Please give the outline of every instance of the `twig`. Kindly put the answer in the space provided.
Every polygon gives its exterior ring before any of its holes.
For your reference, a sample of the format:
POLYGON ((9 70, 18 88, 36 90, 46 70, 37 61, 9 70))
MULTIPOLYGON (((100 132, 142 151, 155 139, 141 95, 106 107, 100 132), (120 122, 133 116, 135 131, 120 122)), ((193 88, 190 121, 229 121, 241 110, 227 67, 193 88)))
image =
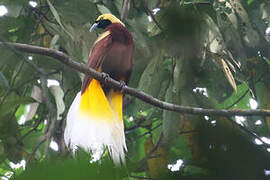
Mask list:
POLYGON ((32 153, 28 156, 27 161, 27 163, 33 158, 36 153, 36 152, 40 147, 47 139, 48 137, 46 133, 41 139, 38 145, 33 149, 32 153))
POLYGON ((161 123, 160 123, 148 131, 138 136, 137 138, 140 138, 148 134, 149 134, 153 133, 151 132, 158 128, 163 124, 161 123))
POLYGON ((213 116, 237 116, 235 115, 242 116, 270 116, 270 110, 259 109, 253 110, 244 110, 240 109, 228 110, 206 109, 194 107, 184 106, 174 104, 162 101, 134 88, 126 86, 123 87, 121 83, 111 78, 106 78, 106 82, 104 76, 100 73, 91 68, 89 68, 84 64, 79 63, 73 60, 71 57, 64 53, 56 50, 47 48, 30 45, 17 43, 6 43, 0 42, 0 45, 7 45, 21 51, 30 53, 39 54, 51 57, 59 61, 73 69, 83 73, 89 75, 107 85, 109 85, 112 87, 122 89, 122 93, 128 94, 154 106, 167 110, 177 112, 184 114, 202 115, 213 116))
POLYGON ((139 119, 137 124, 128 128, 125 129, 125 134, 129 134, 130 133, 134 130, 141 127, 141 124, 146 121, 146 118, 143 118, 143 117, 139 119))
POLYGON ((23 135, 20 139, 20 141, 23 141, 23 139, 33 132, 37 130, 38 127, 42 121, 40 120, 36 122, 33 128, 23 135))
POLYGON ((270 148, 270 145, 266 143, 262 140, 260 136, 259 136, 255 133, 250 130, 249 129, 247 126, 243 125, 243 126, 237 123, 237 122, 230 119, 229 118, 229 122, 230 122, 237 127, 243 131, 247 134, 254 138, 254 139, 258 139, 264 144, 260 145, 263 146, 265 148, 270 148))
POLYGON ((140 169, 142 167, 146 160, 150 158, 153 153, 157 150, 161 143, 163 138, 163 133, 161 133, 157 143, 156 144, 148 153, 142 160, 139 160, 141 161, 137 164, 139 164, 137 169, 140 169))
POLYGON ((143 2, 144 4, 144 9, 147 15, 151 15, 150 16, 158 28, 162 31, 164 30, 156 19, 154 15, 150 9, 148 7, 145 1, 143 2))

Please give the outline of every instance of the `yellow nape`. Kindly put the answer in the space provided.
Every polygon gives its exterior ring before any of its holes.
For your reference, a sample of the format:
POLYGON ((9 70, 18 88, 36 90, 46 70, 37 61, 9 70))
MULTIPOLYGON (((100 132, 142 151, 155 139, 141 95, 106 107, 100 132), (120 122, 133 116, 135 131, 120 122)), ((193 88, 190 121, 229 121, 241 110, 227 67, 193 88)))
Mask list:
POLYGON ((110 34, 110 31, 106 31, 104 32, 98 36, 98 37, 94 43, 95 44, 106 37, 110 34))
POLYGON ((92 79, 89 85, 85 91, 82 95, 79 110, 81 115, 88 117, 92 119, 107 121, 113 121, 114 119, 114 114, 104 93, 100 83, 96 79, 92 79))
POLYGON ((102 19, 106 20, 106 19, 111 21, 111 23, 119 23, 123 25, 125 28, 125 24, 123 22, 113 15, 108 13, 104 14, 103 14, 98 17, 97 20, 98 21, 102 19))
POLYGON ((120 92, 116 92, 118 91, 111 90, 109 94, 108 99, 110 103, 112 110, 117 113, 118 116, 122 123, 123 120, 122 115, 122 110, 123 94, 120 92))

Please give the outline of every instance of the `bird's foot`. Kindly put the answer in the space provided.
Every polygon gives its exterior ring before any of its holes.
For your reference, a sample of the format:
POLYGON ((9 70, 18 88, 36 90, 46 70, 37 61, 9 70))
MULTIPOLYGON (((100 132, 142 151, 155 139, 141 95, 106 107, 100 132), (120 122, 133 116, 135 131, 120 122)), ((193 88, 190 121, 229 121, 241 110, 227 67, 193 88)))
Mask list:
POLYGON ((119 88, 121 93, 123 93, 124 89, 125 86, 126 88, 126 83, 124 81, 120 80, 119 83, 120 81, 120 87, 119 88))
POLYGON ((104 83, 106 84, 107 83, 109 78, 110 78, 109 74, 102 72, 101 75, 104 83))

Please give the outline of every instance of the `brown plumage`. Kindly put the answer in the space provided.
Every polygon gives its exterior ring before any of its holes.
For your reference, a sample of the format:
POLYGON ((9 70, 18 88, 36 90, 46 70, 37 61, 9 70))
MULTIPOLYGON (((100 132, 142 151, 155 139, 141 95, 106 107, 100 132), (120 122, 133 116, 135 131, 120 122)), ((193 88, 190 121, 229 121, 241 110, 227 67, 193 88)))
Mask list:
MULTIPOLYGON (((89 56, 88 63, 88 67, 98 70, 99 67, 101 67, 101 71, 108 74, 112 78, 119 81, 123 81, 128 84, 132 69, 132 61, 134 50, 134 46, 133 39, 130 33, 124 26, 119 23, 113 23, 108 25, 104 32, 108 31, 111 33, 96 43, 93 48, 89 56)), ((83 93, 88 85, 93 78, 90 76, 86 75, 83 80, 81 91, 83 93)), ((109 87, 108 86, 102 87, 107 95, 109 87)))
MULTIPOLYGON (((89 75, 85 75, 80 92, 76 96, 71 106, 67 115, 67 122, 64 136, 66 144, 74 149, 79 146, 88 151, 96 152, 98 149, 99 151, 105 146, 108 150, 115 164, 119 165, 121 162, 125 163, 125 150, 127 150, 125 139, 123 118, 122 111, 123 95, 118 89, 114 89, 106 85, 102 86, 99 82, 89 75)), ((90 30, 91 31, 96 28, 101 28, 105 30, 98 38, 94 44, 89 56, 88 64, 87 66, 101 72, 107 73, 113 79, 127 83, 130 77, 132 69, 132 59, 134 51, 134 45, 132 36, 121 21, 111 14, 103 14, 97 18, 96 22, 92 26, 90 30)))

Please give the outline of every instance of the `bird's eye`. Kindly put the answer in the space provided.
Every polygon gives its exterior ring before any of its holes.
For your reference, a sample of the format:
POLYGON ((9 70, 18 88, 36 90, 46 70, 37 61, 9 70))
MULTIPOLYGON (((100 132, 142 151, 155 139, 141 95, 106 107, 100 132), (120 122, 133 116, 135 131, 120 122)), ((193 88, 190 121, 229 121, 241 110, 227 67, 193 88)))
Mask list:
POLYGON ((95 23, 98 23, 98 21, 95 21, 95 23))

